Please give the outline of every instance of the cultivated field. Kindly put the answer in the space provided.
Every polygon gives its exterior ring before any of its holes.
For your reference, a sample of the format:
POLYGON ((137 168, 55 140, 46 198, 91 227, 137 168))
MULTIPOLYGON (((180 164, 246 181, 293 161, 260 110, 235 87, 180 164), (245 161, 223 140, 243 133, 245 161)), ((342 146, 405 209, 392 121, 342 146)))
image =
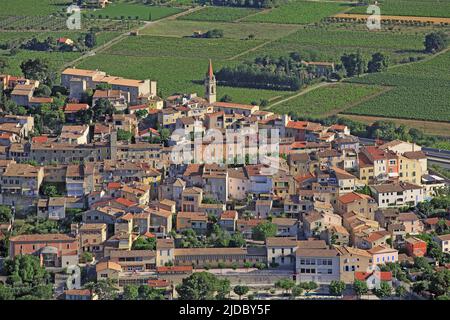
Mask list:
MULTIPOLYGON (((382 15, 380 19, 382 22, 386 20, 391 21, 399 22, 397 21, 406 22, 417 22, 422 23, 439 24, 437 25, 443 24, 450 25, 450 18, 434 17, 429 17, 407 16, 400 16, 386 15, 382 15)), ((338 18, 357 20, 367 20, 370 15, 362 14, 351 14, 343 13, 332 16, 338 18)))
POLYGON ((46 16, 53 13, 59 12, 63 12, 73 1, 69 0, 7 0, 0 0, 0 16, 10 16, 14 15, 23 16, 46 16))
POLYGON ((440 55, 429 60, 397 67, 392 69, 387 72, 374 74, 350 80, 351 82, 378 85, 386 85, 395 86, 394 89, 373 99, 363 103, 348 110, 345 113, 364 115, 424 120, 445 121, 450 122, 450 50, 440 55))
POLYGON ((103 9, 92 11, 84 12, 88 16, 96 16, 100 18, 119 19, 136 19, 137 16, 141 20, 153 21, 184 11, 180 8, 166 7, 159 7, 146 5, 142 4, 112 3, 112 4, 103 9))
POLYGON ((151 56, 185 58, 202 58, 207 59, 211 58, 220 59, 224 59, 232 57, 241 52, 252 48, 263 43, 262 40, 217 39, 191 38, 159 37, 161 36, 138 36, 136 37, 129 37, 108 49, 106 53, 114 55, 131 57, 142 56, 151 56))
MULTIPOLYGON (((382 0, 378 5, 380 8, 382 15, 413 16, 426 17, 450 17, 450 0, 382 0)), ((367 6, 359 6, 350 10, 349 13, 367 13, 367 6)))
POLYGON ((265 10, 255 15, 250 16, 242 20, 245 21, 287 24, 307 24, 317 22, 324 18, 347 10, 351 8, 348 4, 344 3, 321 2, 313 1, 301 1, 297 0, 273 9, 265 10))
POLYGON ((298 52, 308 60, 315 61, 333 61, 338 63, 342 54, 347 53, 352 53, 360 50, 362 54, 369 58, 374 52, 381 51, 389 55, 392 63, 396 63, 410 56, 424 56, 423 51, 423 41, 426 31, 418 31, 410 32, 408 27, 404 29, 391 31, 387 29, 377 33, 371 32, 364 28, 339 28, 335 25, 320 25, 318 26, 307 26, 303 27, 297 31, 266 45, 259 50, 248 54, 245 58, 252 58, 259 55, 262 52, 275 56, 285 55, 290 52, 298 52))
POLYGON ((368 116, 355 115, 345 114, 339 114, 341 117, 356 121, 365 123, 369 125, 377 121, 381 120, 388 121, 392 121, 399 125, 404 125, 410 128, 416 128, 422 131, 426 134, 439 136, 450 137, 450 123, 437 122, 431 121, 423 121, 403 119, 393 118, 380 117, 368 116))
POLYGON ((379 86, 364 85, 345 83, 338 83, 336 84, 330 84, 296 97, 270 108, 270 110, 280 114, 293 112, 299 116, 316 118, 329 116, 338 113, 351 105, 359 104, 362 100, 367 99, 386 90, 386 88, 379 86))
POLYGON ((280 25, 257 23, 238 23, 216 22, 205 22, 182 20, 169 21, 165 20, 156 23, 150 27, 144 29, 140 34, 144 35, 169 36, 174 37, 188 37, 192 36, 194 32, 198 31, 205 32, 214 29, 221 29, 224 33, 224 38, 241 39, 246 39, 251 35, 257 40, 261 39, 268 40, 272 40, 281 38, 299 29, 299 26, 295 25, 280 25))
MULTIPOLYGON (((161 90, 162 96, 166 97, 174 93, 188 93, 195 92, 202 96, 204 95, 204 87, 202 83, 206 73, 208 65, 207 59, 183 58, 148 56, 131 57, 103 54, 99 54, 82 62, 78 67, 92 69, 98 68, 112 74, 127 77, 142 79, 150 78, 158 81, 158 90, 161 90)), ((290 92, 226 87, 218 86, 218 99, 226 94, 232 97, 233 101, 244 103, 258 102, 262 99, 270 100, 280 98, 290 94, 290 92)), ((216 70, 231 63, 221 60, 213 60, 213 65, 216 70)))
POLYGON ((257 13, 261 10, 255 9, 244 8, 226 7, 207 7, 200 10, 183 16, 178 19, 183 20, 206 21, 214 21, 231 22, 257 13))

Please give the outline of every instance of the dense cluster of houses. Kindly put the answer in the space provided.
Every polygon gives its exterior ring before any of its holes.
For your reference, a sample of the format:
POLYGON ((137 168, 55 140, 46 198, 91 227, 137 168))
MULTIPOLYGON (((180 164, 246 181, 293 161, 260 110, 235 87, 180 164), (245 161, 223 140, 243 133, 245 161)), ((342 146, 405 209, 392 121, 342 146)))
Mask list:
MULTIPOLYGON (((412 211, 400 210, 433 198, 437 190, 449 185, 446 179, 428 170, 426 157, 417 144, 397 140, 368 146, 363 144, 343 125, 326 126, 306 121, 294 121, 287 115, 278 115, 251 105, 216 101, 216 81, 210 64, 205 80, 205 99, 193 94, 171 96, 164 100, 157 96, 156 82, 148 80, 132 80, 111 76, 97 70, 66 69, 61 76, 61 85, 70 90, 69 101, 64 108, 68 122, 57 136, 33 136, 34 117, 8 115, 0 118, 0 203, 14 207, 16 214, 34 214, 47 219, 63 221, 69 208, 82 210, 82 223, 72 223, 69 234, 25 234, 10 238, 10 255, 31 254, 39 256, 44 267, 56 270, 78 263, 83 252, 92 253, 98 279, 113 278, 122 287, 130 282, 166 288, 198 269, 223 267, 250 268, 255 272, 263 266, 272 270, 288 271, 296 281, 314 281, 323 285, 338 279, 350 284, 356 279, 369 281, 377 276, 389 282, 393 275, 377 272, 379 265, 426 254, 426 243, 414 236, 434 230, 438 219, 422 219, 412 211), (171 153, 180 141, 170 138, 164 143, 151 143, 147 138, 159 137, 162 132, 147 123, 158 123, 160 129, 183 130, 189 135, 199 123, 202 130, 215 129, 220 132, 245 128, 279 130, 279 165, 276 171, 266 170, 271 164, 255 162, 238 165, 214 163, 173 163, 171 153), (183 233, 191 229, 201 238, 207 235, 213 223, 229 233, 241 233, 248 244, 243 247, 182 247, 183 233), (77 101, 87 89, 95 89, 93 99, 108 99, 118 112, 104 122, 87 125, 76 124, 75 112, 93 107, 77 101), (276 226, 276 232, 262 241, 254 240, 255 227, 269 221, 276 226), (157 240, 154 250, 134 250, 132 244, 140 238, 157 240), (48 184, 62 186, 60 195, 48 197, 42 194, 42 187, 48 184), (117 140, 118 129, 133 133, 133 142, 117 140), (136 110, 147 110, 145 122, 135 116, 136 110), (99 84, 109 84, 112 89, 97 89, 99 84), (371 192, 361 192, 367 185, 371 192)), ((14 102, 27 107, 32 102, 33 81, 12 78, 7 85, 13 87, 13 95, 28 97, 14 102)), ((449 254, 449 235, 434 238, 444 254, 449 254)), ((67 292, 69 299, 87 295, 83 290, 67 292)), ((249 144, 244 151, 256 147, 249 144)))

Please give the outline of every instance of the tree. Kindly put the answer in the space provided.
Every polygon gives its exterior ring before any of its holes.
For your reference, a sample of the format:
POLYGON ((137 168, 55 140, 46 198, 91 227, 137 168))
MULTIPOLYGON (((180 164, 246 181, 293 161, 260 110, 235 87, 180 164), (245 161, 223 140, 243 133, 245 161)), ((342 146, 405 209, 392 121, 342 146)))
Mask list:
POLYGON ((176 287, 176 290, 179 296, 180 300, 212 300, 218 288, 219 283, 218 278, 214 275, 210 273, 206 272, 196 272, 190 276, 183 279, 181 284, 176 287))
POLYGON ((133 242, 132 247, 133 250, 155 250, 156 248, 156 239, 154 238, 139 237, 133 242))
POLYGON ((420 294, 425 291, 429 289, 428 288, 429 285, 427 281, 417 281, 419 282, 414 282, 412 288, 413 292, 420 294))
POLYGON ((117 280, 108 278, 104 280, 100 280, 96 282, 90 282, 88 283, 83 287, 90 290, 98 296, 100 300, 113 300, 117 297, 117 293, 118 289, 117 286, 117 280))
POLYGON ((8 276, 7 283, 13 285, 27 285, 32 286, 36 285, 45 284, 49 278, 48 272, 41 266, 38 258, 34 256, 28 255, 22 255, 14 258, 14 260, 7 260, 5 263, 5 269, 8 276))
POLYGON ((53 288, 51 284, 47 284, 50 279, 50 276, 46 269, 40 265, 40 261, 38 257, 30 255, 22 255, 5 261, 4 269, 7 276, 6 286, 5 284, 2 288, 0 284, 0 301, 3 298, 11 299, 11 293, 13 294, 15 299, 37 300, 40 299, 51 299, 53 295, 53 288))
POLYGON ((0 284, 0 301, 9 300, 15 300, 14 291, 11 287, 0 284))
POLYGON ((388 282, 384 281, 382 281, 379 288, 374 291, 375 295, 380 298, 383 298, 391 296, 392 292, 392 288, 390 284, 388 282))
POLYGON ((355 280, 353 284, 353 289, 358 297, 360 298, 363 295, 367 294, 368 290, 367 282, 359 280, 355 280))
POLYGON ((246 286, 242 285, 238 285, 233 288, 233 292, 237 295, 238 295, 240 300, 241 300, 241 297, 247 294, 249 290, 250 289, 246 286))
POLYGON ((93 257, 94 258, 92 253, 88 252, 83 252, 80 257, 80 261, 83 263, 90 263, 93 261, 93 257))
POLYGON ((329 289, 329 293, 336 296, 341 296, 343 293, 346 287, 346 284, 342 281, 334 280, 330 282, 329 289))
POLYGON ((8 63, 6 59, 0 59, 0 74, 4 73, 8 67, 8 63))
POLYGON ((365 72, 364 71, 364 66, 365 64, 362 56, 360 52, 355 53, 357 54, 345 54, 341 57, 341 61, 346 71, 346 73, 347 77, 351 77, 356 75, 360 75, 365 72))
POLYGON ((25 78, 39 81, 50 86, 52 85, 56 78, 55 72, 51 69, 49 64, 47 60, 43 60, 39 58, 35 59, 29 59, 21 63, 20 67, 25 78))
POLYGON ((160 137, 162 142, 166 143, 170 138, 171 133, 169 129, 165 128, 163 128, 159 130, 160 137))
POLYGON ((92 31, 90 31, 90 32, 86 34, 85 39, 85 44, 88 48, 92 48, 96 46, 97 42, 96 33, 92 31))
POLYGON ((117 140, 120 141, 131 141, 133 134, 130 132, 119 128, 117 131, 117 140))
POLYGON ((131 284, 124 286, 123 299, 126 300, 138 300, 139 296, 139 290, 138 286, 131 284))
POLYGON ((297 285, 293 287, 292 290, 291 294, 294 298, 298 296, 302 295, 302 294, 304 290, 300 285, 297 285))
POLYGON ((406 288, 404 286, 400 285, 397 288, 396 286, 395 292, 396 296, 400 298, 404 297, 405 295, 406 297, 407 292, 406 288))
POLYGON ((142 119, 146 117, 147 117, 148 113, 149 112, 145 109, 141 110, 136 111, 136 116, 138 119, 142 119))
POLYGON ((216 299, 219 300, 225 300, 229 294, 231 290, 230 281, 227 279, 221 279, 223 280, 218 280, 217 292, 216 299))
POLYGON ((246 242, 241 232, 236 232, 231 235, 231 239, 229 241, 229 247, 241 247, 245 246, 246 242))
POLYGON ((308 281, 310 282, 305 282, 298 284, 308 293, 318 288, 318 284, 313 281, 308 281))
POLYGON ((5 205, 0 205, 0 223, 5 223, 10 221, 12 217, 12 211, 10 207, 5 205))
POLYGON ((93 109, 93 119, 95 122, 100 121, 106 119, 106 117, 112 117, 112 116, 114 112, 114 108, 109 100, 103 98, 99 98, 96 102, 92 109, 93 109))
POLYGON ((138 289, 139 300, 162 300, 164 299, 164 295, 163 290, 150 287, 147 285, 140 285, 138 289))
POLYGON ((424 42, 425 50, 427 53, 433 53, 441 51, 447 47, 448 40, 446 35, 442 32, 433 32, 431 33, 426 35, 425 38, 424 42))
POLYGON ((284 293, 288 293, 291 289, 292 290, 295 285, 295 283, 292 279, 286 278, 285 279, 281 279, 279 280, 275 283, 275 287, 283 289, 286 292, 284 293))
POLYGON ((34 95, 38 97, 48 97, 52 94, 52 90, 48 86, 44 84, 40 84, 38 88, 35 90, 34 95))
POLYGON ((372 55, 372 59, 368 62, 368 65, 367 70, 369 73, 380 72, 387 70, 388 64, 388 57, 380 52, 379 52, 372 55))
POLYGON ((226 94, 225 95, 221 97, 220 101, 223 102, 230 102, 232 101, 232 97, 230 95, 226 94))
POLYGON ((51 185, 46 184, 42 186, 42 193, 47 197, 54 197, 58 196, 58 191, 56 187, 57 186, 51 185))
POLYGON ((439 271, 432 274, 430 278, 429 291, 437 296, 444 295, 448 293, 450 288, 450 270, 446 269, 439 271))
POLYGON ((258 240, 265 241, 268 237, 272 237, 276 235, 277 230, 277 226, 271 222, 269 221, 263 221, 265 222, 259 224, 253 228, 253 238, 254 240, 258 240))

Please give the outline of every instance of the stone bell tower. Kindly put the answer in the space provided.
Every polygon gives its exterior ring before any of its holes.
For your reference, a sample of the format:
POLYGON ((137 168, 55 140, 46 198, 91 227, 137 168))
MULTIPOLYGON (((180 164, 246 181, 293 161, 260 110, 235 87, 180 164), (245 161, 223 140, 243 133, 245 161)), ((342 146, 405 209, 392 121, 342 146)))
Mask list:
POLYGON ((212 103, 216 102, 216 80, 213 71, 211 59, 209 61, 209 66, 208 71, 205 78, 205 97, 208 101, 208 102, 212 104, 212 103))

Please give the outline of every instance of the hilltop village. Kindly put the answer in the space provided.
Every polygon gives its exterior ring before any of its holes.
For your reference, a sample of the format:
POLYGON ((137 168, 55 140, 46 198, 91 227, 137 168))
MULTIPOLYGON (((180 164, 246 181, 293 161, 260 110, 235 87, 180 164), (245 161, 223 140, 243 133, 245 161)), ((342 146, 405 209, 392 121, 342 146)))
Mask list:
MULTIPOLYGON (((118 298, 129 299, 159 299, 190 298, 187 279, 224 284, 222 289, 215 289, 209 298, 308 297, 405 297, 423 299, 430 296, 448 298, 450 247, 449 180, 428 168, 427 157, 418 144, 400 140, 363 142, 344 125, 330 125, 294 120, 287 114, 275 114, 257 106, 218 100, 213 65, 205 63, 204 98, 194 93, 173 95, 164 99, 158 97, 157 81, 126 79, 97 70, 65 69, 57 89, 67 94, 52 98, 42 92, 39 81, 8 75, 0 75, 7 102, 28 111, 22 115, 4 112, 0 119, 0 217, 1 261, 0 291, 12 298, 16 295, 15 286, 25 283, 14 271, 14 266, 32 264, 48 276, 41 284, 48 289, 44 298, 85 300, 118 298), (277 132, 267 138, 277 148, 264 157, 253 156, 263 148, 263 139, 245 139, 245 134, 264 132, 277 132), (183 147, 199 152, 203 157, 175 162, 174 151, 183 147), (233 133, 243 137, 242 144, 232 143, 224 137, 233 133), (231 149, 237 150, 230 161, 223 161, 231 149)), ((41 293, 28 283, 31 296, 41 293)))

